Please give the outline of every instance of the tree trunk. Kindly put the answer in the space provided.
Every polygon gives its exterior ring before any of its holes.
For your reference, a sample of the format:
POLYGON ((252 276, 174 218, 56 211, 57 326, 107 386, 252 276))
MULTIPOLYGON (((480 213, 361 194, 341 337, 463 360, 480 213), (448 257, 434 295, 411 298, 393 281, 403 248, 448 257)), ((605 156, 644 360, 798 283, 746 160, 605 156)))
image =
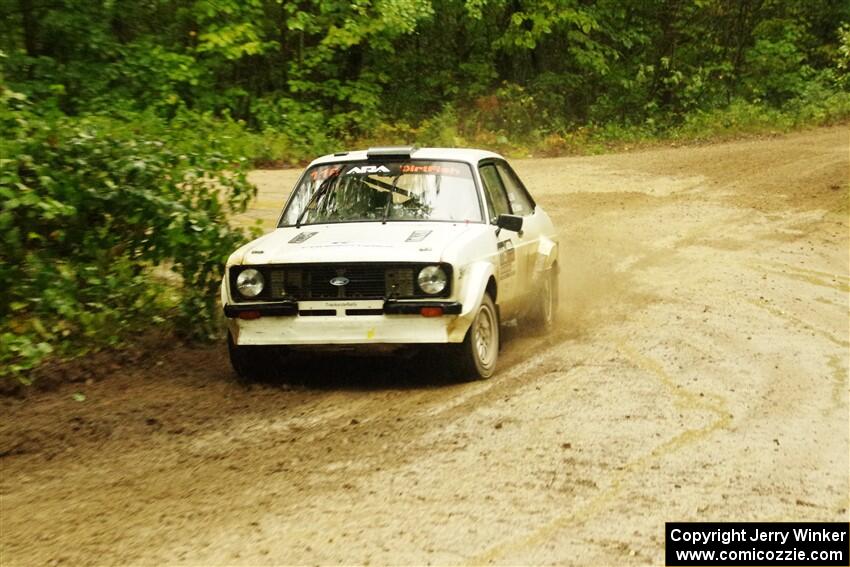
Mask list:
POLYGON ((25 50, 30 57, 36 57, 40 55, 38 40, 38 20, 32 0, 19 0, 19 9, 22 17, 22 21, 24 44, 25 50))

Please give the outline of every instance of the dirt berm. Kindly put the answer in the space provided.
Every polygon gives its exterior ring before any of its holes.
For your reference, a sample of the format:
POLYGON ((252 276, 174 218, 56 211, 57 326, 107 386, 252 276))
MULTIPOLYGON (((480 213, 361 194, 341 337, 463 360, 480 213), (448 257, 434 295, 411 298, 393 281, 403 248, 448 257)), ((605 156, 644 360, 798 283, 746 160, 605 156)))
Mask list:
MULTIPOLYGON (((0 564, 21 564, 511 564, 616 565, 663 564, 664 521, 848 520, 848 244, 848 130, 847 126, 760 140, 592 157, 515 161, 518 171, 561 228, 563 281, 560 329, 546 338, 508 335, 497 376, 488 381, 456 385, 424 364, 386 359, 311 358, 292 364, 287 384, 243 387, 231 375, 223 346, 203 348, 170 347, 135 362, 104 367, 92 383, 75 383, 23 399, 3 398, 0 431, 0 564)), ((262 171, 253 176, 263 189, 252 215, 272 222, 297 172, 262 171)))

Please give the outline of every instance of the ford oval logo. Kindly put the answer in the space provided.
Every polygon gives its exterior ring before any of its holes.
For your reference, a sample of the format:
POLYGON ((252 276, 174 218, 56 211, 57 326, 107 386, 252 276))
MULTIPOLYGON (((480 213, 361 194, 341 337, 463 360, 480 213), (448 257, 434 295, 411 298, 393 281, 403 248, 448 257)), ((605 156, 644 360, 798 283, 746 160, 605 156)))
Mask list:
POLYGON ((347 278, 343 276, 338 276, 333 278, 332 278, 329 283, 334 286, 340 287, 348 284, 350 280, 347 278))

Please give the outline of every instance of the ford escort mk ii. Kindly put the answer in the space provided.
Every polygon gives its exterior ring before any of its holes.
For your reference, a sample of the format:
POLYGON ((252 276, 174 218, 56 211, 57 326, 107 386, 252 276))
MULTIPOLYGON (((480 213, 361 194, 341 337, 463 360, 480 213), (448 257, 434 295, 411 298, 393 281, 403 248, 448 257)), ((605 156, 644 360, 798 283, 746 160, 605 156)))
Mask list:
POLYGON ((241 247, 228 258, 220 296, 228 322, 228 342, 231 361, 238 375, 250 380, 279 371, 276 356, 287 347, 329 347, 366 349, 371 345, 389 347, 440 345, 462 378, 489 378, 496 368, 501 322, 511 320, 545 330, 552 325, 557 310, 558 236, 549 216, 535 202, 507 161, 495 152, 471 149, 390 147, 339 153, 318 158, 307 167, 288 199, 275 230, 241 247))

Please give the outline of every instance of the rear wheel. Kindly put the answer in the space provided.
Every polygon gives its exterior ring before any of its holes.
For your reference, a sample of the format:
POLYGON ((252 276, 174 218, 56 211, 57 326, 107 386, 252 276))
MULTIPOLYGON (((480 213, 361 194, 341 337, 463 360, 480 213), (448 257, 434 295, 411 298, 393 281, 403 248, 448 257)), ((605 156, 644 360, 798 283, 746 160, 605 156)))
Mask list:
POLYGON ((452 346, 454 353, 454 366, 461 373, 463 378, 468 380, 485 379, 490 378, 494 373, 498 357, 499 343, 499 321, 497 311, 492 299, 489 294, 485 294, 462 344, 452 346))
POLYGON ((269 380, 275 378, 280 365, 280 354, 275 347, 263 346, 241 346, 236 344, 230 332, 228 332, 227 340, 229 357, 232 367, 240 379, 246 382, 251 382, 269 380))

